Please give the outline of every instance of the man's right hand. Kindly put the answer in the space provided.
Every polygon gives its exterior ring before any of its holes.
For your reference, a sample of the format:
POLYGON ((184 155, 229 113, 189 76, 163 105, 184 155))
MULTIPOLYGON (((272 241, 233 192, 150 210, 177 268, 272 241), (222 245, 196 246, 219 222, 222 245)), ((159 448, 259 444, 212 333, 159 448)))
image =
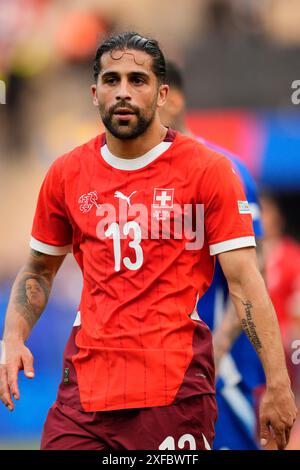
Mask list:
POLYGON ((18 400, 20 397, 18 386, 18 374, 20 370, 24 370, 25 377, 34 378, 33 358, 31 353, 24 343, 28 338, 32 329, 42 314, 47 304, 53 280, 66 255, 61 255, 57 256, 45 254, 35 250, 31 249, 27 260, 15 279, 12 289, 6 315, 3 337, 6 351, 6 356, 5 360, 0 359, 0 399, 11 412, 14 408, 13 398, 18 400))
POLYGON ((25 346, 23 342, 17 341, 5 341, 5 361, 1 361, 6 363, 0 363, 0 399, 7 408, 12 412, 14 408, 12 397, 16 400, 20 400, 20 394, 18 386, 18 374, 20 370, 24 370, 24 375, 28 378, 34 378, 33 357, 29 349, 25 346))

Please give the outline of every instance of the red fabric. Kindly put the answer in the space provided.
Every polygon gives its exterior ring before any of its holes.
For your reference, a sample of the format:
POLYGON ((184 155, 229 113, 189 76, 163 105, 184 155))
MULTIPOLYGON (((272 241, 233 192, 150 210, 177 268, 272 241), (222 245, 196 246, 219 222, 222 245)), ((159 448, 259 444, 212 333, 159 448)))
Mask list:
MULTIPOLYGON (((197 295, 202 296, 211 283, 214 269, 214 258, 209 255, 209 245, 242 237, 253 236, 251 214, 239 214, 238 202, 246 199, 240 182, 227 159, 190 138, 177 134, 169 149, 148 165, 138 170, 117 170, 103 160, 100 149, 103 138, 99 136, 55 161, 47 175, 40 193, 31 236, 42 242, 56 246, 63 246, 72 243, 74 255, 83 273, 84 283, 80 306, 82 324, 76 336, 77 353, 71 358, 76 371, 82 408, 86 411, 94 411, 167 405, 172 403, 182 384, 189 366, 196 358, 204 377, 197 378, 198 393, 212 393, 214 388, 210 333, 203 323, 199 324, 189 317, 195 307, 197 295), (143 218, 140 227, 151 226, 151 205, 158 202, 162 194, 157 188, 166 190, 167 197, 173 194, 174 204, 205 204, 205 237, 202 249, 186 250, 186 237, 174 238, 174 212, 170 211, 171 227, 171 239, 162 239, 162 228, 157 239, 152 239, 149 233, 139 241, 133 240, 136 231, 132 229, 120 240, 119 267, 117 271, 117 250, 111 235, 100 238, 101 227, 122 231, 124 223, 119 212, 119 199, 115 197, 116 191, 131 197, 131 204, 142 204, 148 208, 148 219, 143 218), (202 332, 201 344, 194 351, 193 340, 199 328, 202 332), (115 211, 114 218, 108 219, 107 213, 113 207, 115 211)), ((127 218, 136 224, 136 214, 127 218)), ((127 211, 129 205, 123 200, 127 211)))
POLYGON ((283 237, 278 243, 274 245, 266 258, 266 275, 268 288, 270 296, 276 311, 281 331, 284 338, 292 332, 293 322, 297 313, 293 311, 293 305, 296 305, 296 296, 298 296, 298 306, 300 298, 300 244, 288 237, 283 237))
POLYGON ((207 450, 208 445, 212 447, 214 436, 214 425, 217 413, 217 408, 214 395, 200 395, 184 400, 170 406, 107 412, 83 413, 59 402, 54 403, 49 412, 42 435, 41 450, 99 450, 103 451, 120 450, 156 450, 160 448, 172 450, 207 450), (207 441, 206 446, 203 434, 207 441))

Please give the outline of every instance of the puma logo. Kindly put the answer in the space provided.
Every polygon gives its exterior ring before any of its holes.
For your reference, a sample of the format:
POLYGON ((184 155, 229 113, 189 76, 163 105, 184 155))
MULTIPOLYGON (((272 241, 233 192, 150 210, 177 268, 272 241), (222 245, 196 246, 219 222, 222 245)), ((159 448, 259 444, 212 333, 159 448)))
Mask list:
POLYGON ((114 196, 115 198, 119 198, 127 201, 128 204, 131 208, 131 204, 130 199, 137 191, 133 191, 128 197, 123 194, 123 193, 119 191, 115 191, 114 196))

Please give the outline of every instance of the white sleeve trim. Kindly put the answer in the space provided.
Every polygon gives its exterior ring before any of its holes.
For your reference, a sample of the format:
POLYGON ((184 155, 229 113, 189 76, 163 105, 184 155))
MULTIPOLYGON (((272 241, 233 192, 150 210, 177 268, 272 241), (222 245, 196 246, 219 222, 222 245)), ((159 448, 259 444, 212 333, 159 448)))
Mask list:
POLYGON ((38 240, 33 237, 31 237, 30 242, 30 247, 35 250, 48 255, 58 256, 67 254, 68 253, 72 252, 72 245, 58 246, 57 246, 46 244, 38 240))
POLYGON ((210 254, 212 256, 216 255, 220 253, 237 249, 245 247, 256 246, 255 237, 251 236, 246 237, 236 238, 219 243, 215 244, 209 246, 210 254))
POLYGON ((81 326, 81 313, 82 312, 78 311, 74 322, 73 325, 73 327, 77 326, 81 326))
POLYGON ((6 363, 6 357, 5 348, 5 344, 3 340, 0 340, 0 365, 5 365, 6 363))

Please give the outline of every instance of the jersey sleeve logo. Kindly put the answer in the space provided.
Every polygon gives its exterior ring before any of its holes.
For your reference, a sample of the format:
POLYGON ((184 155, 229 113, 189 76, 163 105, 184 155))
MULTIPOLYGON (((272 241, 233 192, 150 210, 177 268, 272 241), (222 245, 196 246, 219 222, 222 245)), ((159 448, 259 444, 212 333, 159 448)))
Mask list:
POLYGON ((250 206, 249 205, 248 201, 237 201, 238 203, 238 209, 240 214, 251 214, 250 206))
POLYGON ((84 194, 79 197, 78 202, 80 205, 80 211, 84 213, 86 213, 90 211, 93 206, 96 206, 96 208, 100 208, 100 204, 97 203, 98 197, 97 192, 95 191, 91 191, 90 193, 84 194))

